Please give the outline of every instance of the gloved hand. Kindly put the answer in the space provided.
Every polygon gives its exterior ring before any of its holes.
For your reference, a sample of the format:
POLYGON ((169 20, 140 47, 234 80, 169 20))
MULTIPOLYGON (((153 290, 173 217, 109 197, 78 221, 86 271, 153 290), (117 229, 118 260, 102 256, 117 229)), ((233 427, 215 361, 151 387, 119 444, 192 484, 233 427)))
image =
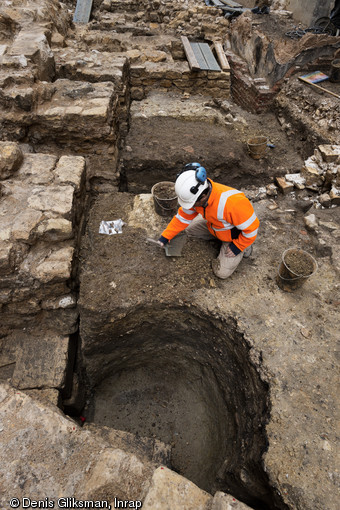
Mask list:
POLYGON ((161 235, 159 239, 158 240, 158 244, 159 242, 160 246, 164 247, 168 242, 168 239, 167 239, 161 235))

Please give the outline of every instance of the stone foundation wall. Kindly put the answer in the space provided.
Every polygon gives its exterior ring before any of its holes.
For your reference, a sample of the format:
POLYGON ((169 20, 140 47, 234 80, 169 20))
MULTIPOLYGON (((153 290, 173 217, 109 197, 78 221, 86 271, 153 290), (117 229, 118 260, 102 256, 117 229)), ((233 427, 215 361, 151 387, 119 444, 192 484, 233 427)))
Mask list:
POLYGON ((29 328, 44 323, 50 328, 65 334, 73 333, 77 328, 76 298, 75 293, 77 266, 77 247, 81 230, 82 218, 86 202, 84 197, 85 185, 85 160, 81 157, 58 156, 43 154, 24 154, 16 143, 0 142, 0 175, 1 183, 0 222, 1 226, 0 249, 0 269, 1 281, 0 304, 1 312, 0 337, 6 335, 16 329, 29 328))
POLYGON ((229 97, 230 85, 230 76, 228 72, 197 71, 190 71, 189 67, 187 62, 178 62, 174 63, 162 63, 156 64, 148 62, 143 65, 131 65, 131 98, 135 100, 140 100, 146 97, 147 93, 153 89, 168 91, 170 90, 182 93, 207 95, 216 98, 226 99, 229 97))

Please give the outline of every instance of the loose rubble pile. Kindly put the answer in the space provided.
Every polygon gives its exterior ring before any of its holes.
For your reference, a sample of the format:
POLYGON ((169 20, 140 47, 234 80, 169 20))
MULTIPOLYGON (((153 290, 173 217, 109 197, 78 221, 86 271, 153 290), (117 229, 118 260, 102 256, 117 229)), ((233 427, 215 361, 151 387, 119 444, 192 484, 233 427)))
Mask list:
MULTIPOLYGON (((298 190, 300 191, 305 190, 313 191, 315 195, 312 199, 316 208, 321 207, 332 207, 340 205, 340 145, 321 145, 314 151, 314 155, 310 157, 306 160, 300 173, 286 174, 285 177, 276 177, 276 181, 279 189, 285 194, 298 190)), ((275 189, 272 185, 268 190, 270 194, 275 194, 275 189)))

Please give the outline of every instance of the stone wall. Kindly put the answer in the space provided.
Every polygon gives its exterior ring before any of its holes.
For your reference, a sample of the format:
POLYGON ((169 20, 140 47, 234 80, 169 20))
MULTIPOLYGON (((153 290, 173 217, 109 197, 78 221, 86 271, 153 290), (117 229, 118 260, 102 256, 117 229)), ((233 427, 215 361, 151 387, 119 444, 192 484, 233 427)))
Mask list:
POLYGON ((131 65, 131 95, 132 99, 139 100, 145 98, 148 93, 155 88, 166 91, 172 90, 181 93, 207 95, 216 98, 226 99, 229 97, 230 83, 230 77, 229 72, 197 71, 190 71, 188 63, 175 61, 176 63, 155 64, 149 62, 142 65, 131 65))
POLYGON ((45 321, 49 327, 63 334, 73 333, 77 328, 77 318, 75 288, 76 260, 78 238, 81 232, 82 218, 86 202, 84 198, 85 182, 85 160, 81 157, 56 156, 45 154, 24 154, 16 143, 0 142, 1 211, 0 266, 2 284, 1 289, 1 315, 0 336, 8 335, 13 329, 29 328, 45 321))

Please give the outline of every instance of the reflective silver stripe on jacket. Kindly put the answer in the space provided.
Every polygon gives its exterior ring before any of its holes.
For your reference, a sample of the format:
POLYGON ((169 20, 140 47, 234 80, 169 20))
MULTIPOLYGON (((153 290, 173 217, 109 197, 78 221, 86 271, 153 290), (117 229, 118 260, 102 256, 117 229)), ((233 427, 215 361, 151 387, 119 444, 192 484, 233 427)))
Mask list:
POLYGON ((176 214, 176 218, 181 222, 189 225, 192 221, 193 220, 188 220, 184 218, 178 214, 176 214))
POLYGON ((256 219, 257 217, 255 213, 255 211, 252 216, 249 219, 242 223, 238 225, 234 225, 240 230, 243 230, 250 226, 256 219))
POLYGON ((219 228, 211 227, 216 231, 223 231, 232 229, 235 226, 227 222, 224 218, 224 211, 226 203, 229 197, 233 195, 241 193, 239 190, 229 190, 221 194, 217 210, 217 220, 221 222, 224 226, 224 228, 219 228))
POLYGON ((185 209, 182 207, 183 212, 189 215, 191 215, 195 214, 195 211, 191 210, 185 209))
POLYGON ((251 238, 256 236, 258 231, 258 229, 254 230, 253 232, 247 233, 242 232, 242 235, 247 238, 251 238))

